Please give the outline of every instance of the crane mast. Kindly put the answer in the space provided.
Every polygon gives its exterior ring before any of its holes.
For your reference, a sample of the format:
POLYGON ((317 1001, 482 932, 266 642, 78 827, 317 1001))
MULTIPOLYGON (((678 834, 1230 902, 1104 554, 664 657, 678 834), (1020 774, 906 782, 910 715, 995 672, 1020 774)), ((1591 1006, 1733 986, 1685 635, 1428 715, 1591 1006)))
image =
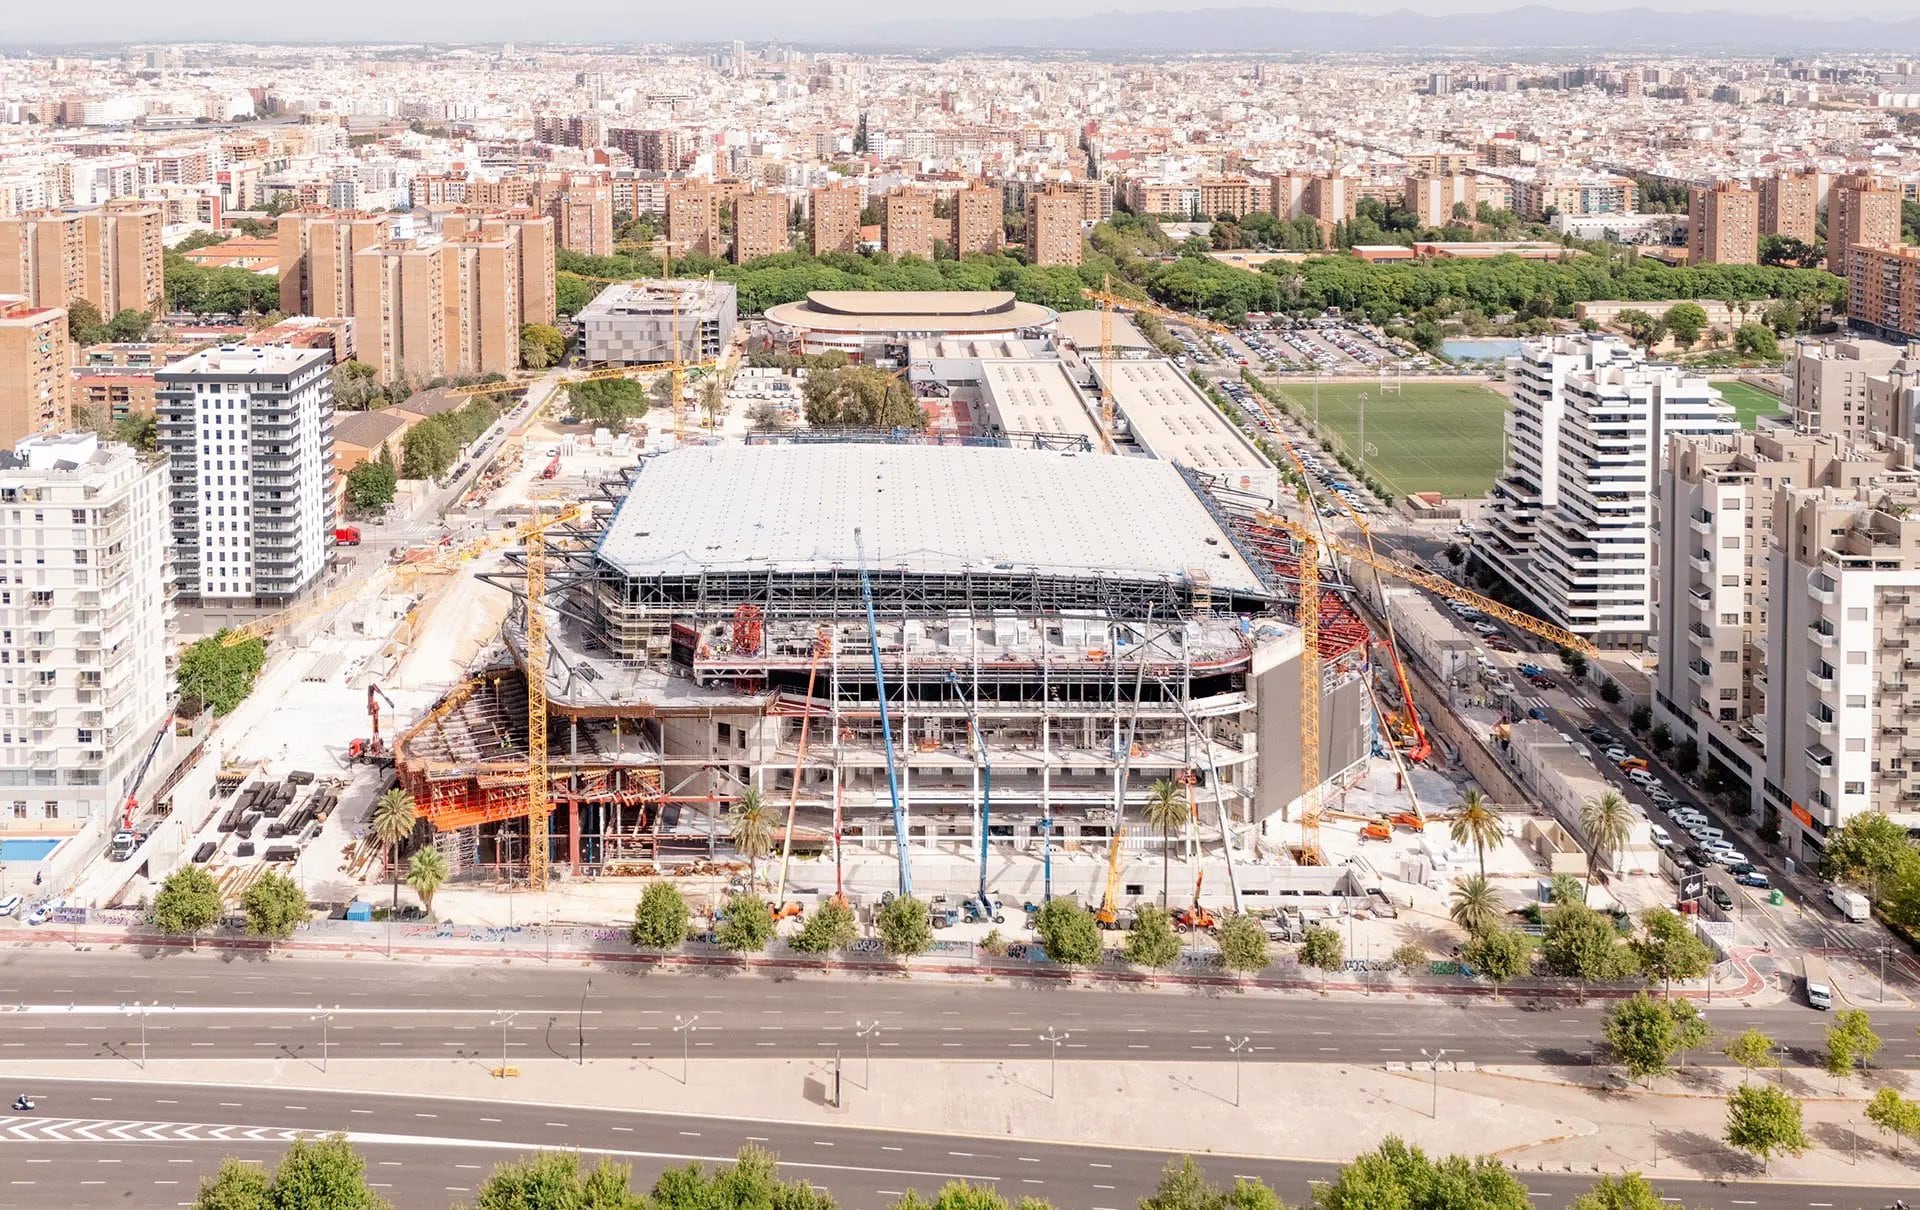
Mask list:
POLYGON ((887 689, 879 643, 877 621, 870 579, 865 558, 862 531, 857 527, 854 532, 860 589, 865 613, 884 743, 889 789, 896 839, 899 894, 904 897, 912 894, 912 882, 907 825, 899 786, 893 733, 887 698, 887 689))
POLYGON ((529 741, 528 772, 529 888, 544 891, 548 881, 550 861, 549 822, 548 706, 545 681, 548 650, 544 605, 546 558, 543 528, 537 524, 528 533, 526 542, 525 651, 529 741))

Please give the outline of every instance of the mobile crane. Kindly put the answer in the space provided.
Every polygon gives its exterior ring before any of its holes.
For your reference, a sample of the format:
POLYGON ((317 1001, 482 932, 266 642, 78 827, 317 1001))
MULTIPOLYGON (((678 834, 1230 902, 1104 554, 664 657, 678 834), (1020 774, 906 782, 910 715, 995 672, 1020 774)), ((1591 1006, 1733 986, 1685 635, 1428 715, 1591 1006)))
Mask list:
POLYGON ((872 589, 866 562, 862 530, 856 527, 854 533, 859 582, 866 619, 885 753, 897 851, 898 893, 903 898, 912 895, 912 881, 907 824, 900 792, 894 741, 872 589))

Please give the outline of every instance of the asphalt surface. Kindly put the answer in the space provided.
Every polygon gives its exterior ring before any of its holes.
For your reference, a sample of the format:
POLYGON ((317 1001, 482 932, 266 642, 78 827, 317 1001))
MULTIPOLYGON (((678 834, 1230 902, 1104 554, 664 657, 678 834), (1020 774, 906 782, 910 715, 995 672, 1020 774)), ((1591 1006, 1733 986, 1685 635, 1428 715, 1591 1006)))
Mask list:
MULTIPOLYGON (((147 1054, 154 1059, 315 1057, 324 1042, 330 1057, 409 1058, 500 1054, 499 1014, 516 1013, 507 1031, 508 1055, 575 1054, 582 1038, 592 1057, 647 1056, 678 1048, 674 1021, 697 1012, 693 1048, 709 1056, 795 1058, 850 1044, 860 1022, 879 1021, 875 1053, 900 1058, 1006 1058, 1039 1051, 1038 1033, 1058 1027, 1074 1034, 1064 1048, 1071 1058, 1229 1060, 1222 1038, 1228 1032, 1252 1036, 1251 1060, 1290 1062, 1418 1062, 1422 1046, 1481 1064, 1583 1064, 1592 1062, 1605 1004, 1533 1006, 1481 995, 1446 1001, 1389 996, 1370 999, 1247 995, 1213 990, 1161 991, 909 982, 890 977, 784 978, 728 973, 670 973, 647 967, 388 965, 363 961, 178 954, 147 958, 134 954, 0 949, 0 1064, 9 1059, 139 1059, 143 1014, 147 1054), (321 1006, 336 1010, 323 1027, 314 1014, 321 1006)), ((1831 1017, 1795 1004, 1749 1008, 1727 1001, 1705 1007, 1723 1033, 1754 1025, 1788 1048, 1789 1061, 1813 1062, 1831 1017)), ((1875 1062, 1885 1067, 1920 1068, 1920 1011, 1874 1012, 1874 1027, 1889 1043, 1875 1062)), ((1722 1063, 1722 1056, 1705 1051, 1689 1061, 1722 1063)))
MULTIPOLYGON (((367 1160, 370 1182, 399 1208, 468 1203, 495 1164, 538 1149, 574 1148, 591 1161, 602 1153, 633 1166, 636 1186, 647 1188, 662 1170, 692 1162, 725 1162, 750 1143, 779 1154, 786 1177, 820 1185, 850 1210, 889 1206, 910 1188, 930 1192, 951 1179, 993 1183, 1006 1195, 1040 1197, 1059 1207, 1120 1210, 1147 1194, 1170 1155, 1147 1150, 1033 1143, 1003 1137, 975 1137, 536 1105, 427 1098, 83 1081, 40 1081, 36 1113, 0 1116, 0 1207, 185 1206, 225 1155, 271 1162, 299 1132, 344 1132, 367 1160)), ((1662 1183, 1661 1194, 1691 1207, 1815 1207, 1836 1210, 1878 1210, 1908 1190, 1740 1182, 1676 1181, 1662 1183)), ((1249 1157, 1207 1156, 1199 1159, 1210 1178, 1225 1184, 1242 1175, 1266 1180, 1291 1204, 1306 1203, 1312 1182, 1332 1177, 1334 1165, 1249 1157)), ((1593 1176, 1523 1174, 1537 1205, 1564 1204, 1590 1187, 1593 1176)), ((852 1079, 842 1091, 849 1100, 863 1093, 852 1079)))

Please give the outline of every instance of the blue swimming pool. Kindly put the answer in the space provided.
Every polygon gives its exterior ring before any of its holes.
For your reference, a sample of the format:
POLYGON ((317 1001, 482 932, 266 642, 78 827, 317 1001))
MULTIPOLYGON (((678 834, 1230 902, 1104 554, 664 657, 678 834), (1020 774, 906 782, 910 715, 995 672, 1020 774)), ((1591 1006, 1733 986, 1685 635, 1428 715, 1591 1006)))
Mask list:
POLYGON ((0 839, 0 861, 38 862, 45 859, 59 844, 61 840, 57 839, 0 839))
POLYGON ((1441 352, 1449 358, 1460 359, 1489 360, 1519 354, 1522 344, 1521 340, 1507 339, 1456 339, 1442 341, 1441 352))

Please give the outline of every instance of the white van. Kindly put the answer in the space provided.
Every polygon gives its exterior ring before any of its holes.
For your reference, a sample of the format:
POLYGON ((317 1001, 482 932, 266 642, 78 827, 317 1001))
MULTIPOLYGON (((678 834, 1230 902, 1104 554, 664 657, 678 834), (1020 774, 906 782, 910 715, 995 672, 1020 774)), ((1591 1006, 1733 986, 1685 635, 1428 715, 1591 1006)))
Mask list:
POLYGON ((1860 922, 1867 921, 1871 916, 1871 906, 1867 897, 1860 892, 1844 887, 1836 886, 1829 889, 1829 900, 1849 921, 1860 922))

